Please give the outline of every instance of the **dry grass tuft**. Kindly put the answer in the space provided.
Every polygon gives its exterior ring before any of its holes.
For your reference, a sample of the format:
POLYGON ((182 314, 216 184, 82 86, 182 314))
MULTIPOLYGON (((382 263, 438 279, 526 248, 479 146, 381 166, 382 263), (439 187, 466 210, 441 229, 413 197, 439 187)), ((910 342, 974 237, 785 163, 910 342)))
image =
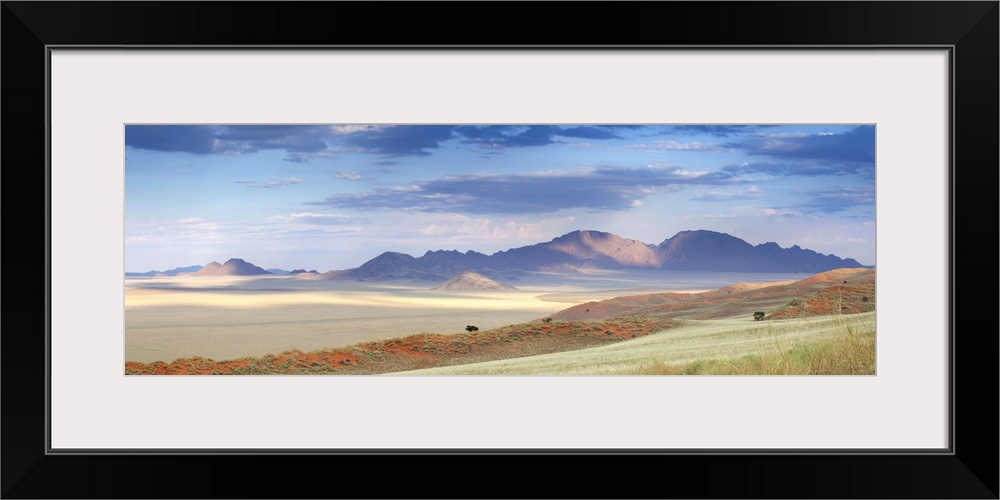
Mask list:
POLYGON ((864 326, 852 325, 845 322, 834 337, 784 350, 774 354, 753 355, 727 360, 702 360, 681 364, 669 364, 655 359, 626 374, 640 375, 875 375, 875 337, 874 326, 864 326))

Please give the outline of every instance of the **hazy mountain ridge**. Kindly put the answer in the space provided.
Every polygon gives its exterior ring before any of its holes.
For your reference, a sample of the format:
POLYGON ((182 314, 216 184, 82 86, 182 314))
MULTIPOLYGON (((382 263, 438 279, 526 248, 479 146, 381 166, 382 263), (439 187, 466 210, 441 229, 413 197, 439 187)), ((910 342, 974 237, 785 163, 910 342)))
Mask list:
POLYGON ((124 276, 131 277, 153 277, 158 275, 169 276, 175 276, 184 273, 192 273, 199 270, 204 266, 198 265, 192 265, 194 266, 179 267, 165 271, 161 271, 153 270, 145 272, 126 272, 124 276))
POLYGON ((217 276, 236 276, 283 274, 300 279, 405 280, 446 281, 465 271, 472 271, 492 280, 517 279, 518 273, 551 271, 566 272, 583 269, 654 269, 717 272, 774 272, 819 273, 835 269, 865 267, 853 259, 822 254, 796 245, 785 249, 773 242, 754 245, 728 234, 704 230, 682 231, 655 246, 601 231, 580 230, 571 232, 547 242, 505 250, 488 255, 474 251, 440 250, 427 251, 420 257, 392 251, 382 253, 356 268, 328 271, 322 274, 302 269, 279 273, 272 273, 236 257, 223 264, 212 262, 204 266, 192 266, 164 272, 126 273, 129 277, 166 275, 217 276))
POLYGON ((754 246, 743 240, 727 234, 701 230, 703 231, 682 231, 657 246, 661 269, 704 271, 783 272, 817 273, 840 268, 864 267, 853 259, 842 259, 834 255, 826 255, 794 245, 784 249, 772 241, 754 246))
POLYGON ((546 242, 497 252, 491 255, 470 251, 464 253, 454 250, 429 251, 419 258, 396 252, 386 252, 353 269, 330 271, 321 276, 326 279, 378 280, 383 279, 413 279, 443 281, 467 269, 493 278, 501 273, 541 271, 565 271, 575 269, 652 269, 733 272, 789 272, 818 273, 833 269, 864 267, 853 259, 843 259, 833 255, 826 255, 794 245, 788 249, 771 242, 754 246, 729 234, 703 230, 680 232, 656 246, 599 231, 575 231, 546 242))

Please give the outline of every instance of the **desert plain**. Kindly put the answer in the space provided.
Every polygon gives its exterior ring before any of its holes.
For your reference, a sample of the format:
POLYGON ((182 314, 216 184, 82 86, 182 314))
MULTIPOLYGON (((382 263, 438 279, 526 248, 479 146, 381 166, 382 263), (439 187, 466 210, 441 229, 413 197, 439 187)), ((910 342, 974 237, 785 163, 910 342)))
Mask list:
POLYGON ((569 273, 519 273, 505 278, 516 290, 446 290, 420 280, 374 281, 296 279, 289 276, 187 276, 127 278, 125 282, 125 357, 128 373, 164 373, 187 374, 246 373, 553 374, 630 374, 705 361, 781 355, 800 346, 829 340, 846 330, 874 334, 874 270, 846 269, 817 274, 705 272, 650 270, 594 270, 569 273), (752 315, 756 309, 768 310, 768 321, 757 321, 752 315), (841 278, 850 278, 851 286, 840 286, 841 278))
POLYGON ((700 292, 743 281, 780 281, 807 277, 798 273, 704 273, 673 271, 599 271, 572 273, 527 273, 510 282, 517 290, 493 291, 467 291, 433 290, 435 283, 409 280, 372 282, 296 279, 286 276, 181 276, 125 279, 125 359, 140 362, 165 361, 194 356, 221 359, 272 354, 292 349, 308 351, 429 332, 444 334, 464 332, 468 324, 483 330, 538 319, 577 304, 620 296, 664 292, 700 292))

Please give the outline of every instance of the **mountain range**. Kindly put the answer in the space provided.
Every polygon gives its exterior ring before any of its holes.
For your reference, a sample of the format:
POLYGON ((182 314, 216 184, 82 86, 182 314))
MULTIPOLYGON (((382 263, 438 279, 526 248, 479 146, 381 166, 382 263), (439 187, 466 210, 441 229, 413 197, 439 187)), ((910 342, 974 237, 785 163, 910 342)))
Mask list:
POLYGON ((390 279, 447 280, 467 270, 491 277, 535 271, 571 271, 581 269, 656 269, 698 271, 817 273, 840 268, 864 267, 855 260, 818 253, 795 245, 789 248, 783 248, 772 242, 754 245, 725 233, 703 230, 683 231, 657 245, 652 245, 604 232, 583 230, 571 232, 547 242, 502 251, 489 255, 473 251, 440 250, 428 251, 420 257, 394 252, 386 252, 353 269, 329 271, 318 277, 327 279, 385 280, 390 279))
MULTIPOLYGON (((822 254, 796 245, 785 249, 773 242, 754 245, 725 233, 704 230, 682 231, 655 246, 601 231, 581 230, 569 233, 547 242, 497 252, 489 255, 474 251, 440 250, 428 251, 419 257, 397 252, 384 252, 356 268, 330 271, 320 274, 313 270, 296 269, 287 273, 299 279, 338 279, 371 280, 408 279, 442 282, 470 271, 491 279, 517 279, 517 274, 525 272, 571 272, 582 269, 653 269, 722 272, 820 273, 834 269, 865 267, 853 259, 822 254)), ((266 270, 235 257, 222 264, 212 262, 204 266, 192 266, 163 272, 125 273, 131 277, 166 275, 217 276, 241 276, 286 273, 280 269, 266 270)))

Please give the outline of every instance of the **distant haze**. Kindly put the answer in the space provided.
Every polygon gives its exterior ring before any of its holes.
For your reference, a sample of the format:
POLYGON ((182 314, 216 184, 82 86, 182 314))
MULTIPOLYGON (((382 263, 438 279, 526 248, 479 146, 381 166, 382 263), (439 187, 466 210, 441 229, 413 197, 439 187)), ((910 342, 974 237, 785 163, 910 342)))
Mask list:
MULTIPOLYGON (((236 257, 263 269, 328 271, 357 268, 386 251, 419 257, 429 250, 473 251, 486 254, 543 243, 583 228, 655 245, 684 230, 707 230, 729 234, 754 246, 772 242, 783 248, 795 246, 868 264, 875 264, 875 127, 870 125, 643 125, 563 124, 516 126, 334 124, 299 126, 275 125, 128 125, 125 130, 125 271, 198 272, 200 266, 236 257)), ((630 259, 643 257, 625 248, 630 259)))

